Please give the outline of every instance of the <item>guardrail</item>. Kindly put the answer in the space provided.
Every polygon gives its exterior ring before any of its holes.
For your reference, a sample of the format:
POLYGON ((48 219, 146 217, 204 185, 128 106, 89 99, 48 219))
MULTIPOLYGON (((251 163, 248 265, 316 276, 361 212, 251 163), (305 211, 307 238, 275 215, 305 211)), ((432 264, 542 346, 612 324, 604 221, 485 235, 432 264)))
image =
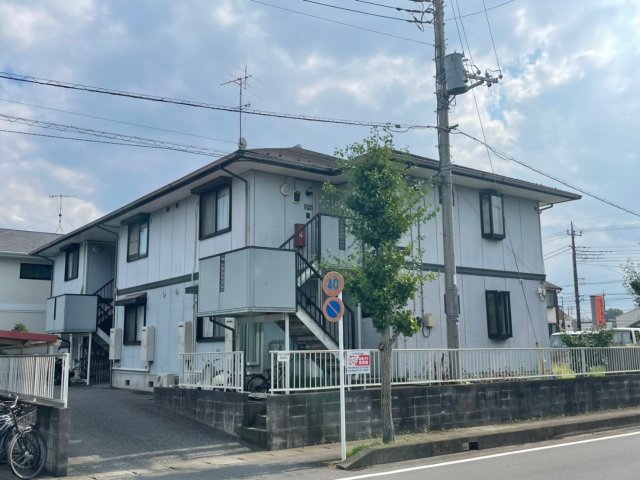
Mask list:
POLYGON ((5 393, 19 395, 21 399, 28 401, 43 401, 52 402, 67 407, 68 403, 69 355, 65 353, 60 355, 0 355, 0 391, 5 393), (60 386, 56 386, 59 381, 60 386))
MULTIPOLYGON (((530 379, 539 378, 574 378, 578 376, 601 376, 612 373, 640 372, 640 347, 617 347, 595 348, 465 349, 454 350, 442 349, 417 350, 400 349, 392 351, 392 381, 393 385, 530 379)), ((287 393, 295 391, 334 389, 339 387, 339 351, 309 351, 271 352, 271 393, 287 393)), ((370 373, 346 374, 346 387, 372 387, 380 385, 380 350, 361 350, 369 354, 370 373)))
POLYGON ((181 354, 182 372, 179 387, 192 388, 233 390, 242 391, 244 383, 244 352, 239 351, 235 352, 209 353, 191 353, 181 354))

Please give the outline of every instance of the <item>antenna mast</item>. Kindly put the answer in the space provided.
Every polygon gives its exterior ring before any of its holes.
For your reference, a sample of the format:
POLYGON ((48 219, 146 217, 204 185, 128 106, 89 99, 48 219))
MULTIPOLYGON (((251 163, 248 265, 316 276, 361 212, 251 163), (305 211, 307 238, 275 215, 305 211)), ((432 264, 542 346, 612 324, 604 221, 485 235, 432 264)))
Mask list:
POLYGON ((51 194, 48 198, 56 198, 58 203, 58 225, 55 233, 63 234, 62 221, 62 198, 77 198, 76 196, 60 194, 51 194))
POLYGON ((252 77, 252 75, 248 75, 247 66, 245 66, 243 76, 230 80, 221 84, 222 85, 235 84, 239 86, 239 105, 238 109, 239 113, 239 137, 238 146, 240 150, 246 148, 246 142, 242 136, 242 115, 243 109, 251 107, 251 103, 243 104, 243 90, 246 90, 247 86, 248 79, 252 77))

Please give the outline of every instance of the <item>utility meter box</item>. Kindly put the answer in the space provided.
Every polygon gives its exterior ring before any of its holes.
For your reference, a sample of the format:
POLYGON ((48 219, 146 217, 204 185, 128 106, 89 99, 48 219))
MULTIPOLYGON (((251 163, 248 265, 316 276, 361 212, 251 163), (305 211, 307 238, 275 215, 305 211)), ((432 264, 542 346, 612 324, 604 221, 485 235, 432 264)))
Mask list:
POLYGON ((422 318, 423 325, 430 328, 434 327, 437 325, 437 321, 435 315, 430 313, 426 314, 424 314, 422 318))
POLYGON ((110 328, 109 345, 109 360, 120 360, 122 355, 123 332, 121 328, 110 328))
POLYGON ((150 362, 154 360, 155 350, 155 326, 143 326, 141 329, 141 342, 140 357, 142 361, 150 362))
POLYGON ((185 321, 185 322, 178 324, 178 346, 177 350, 178 354, 193 353, 193 321, 185 321))

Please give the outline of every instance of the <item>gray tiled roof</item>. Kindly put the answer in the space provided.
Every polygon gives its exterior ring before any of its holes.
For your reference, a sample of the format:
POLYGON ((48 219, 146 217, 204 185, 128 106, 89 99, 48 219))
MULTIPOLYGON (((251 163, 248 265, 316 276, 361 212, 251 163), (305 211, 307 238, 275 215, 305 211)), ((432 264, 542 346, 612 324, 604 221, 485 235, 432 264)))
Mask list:
POLYGON ((59 234, 19 230, 7 229, 0 228, 0 252, 5 253, 20 253, 25 254, 60 237, 59 234))

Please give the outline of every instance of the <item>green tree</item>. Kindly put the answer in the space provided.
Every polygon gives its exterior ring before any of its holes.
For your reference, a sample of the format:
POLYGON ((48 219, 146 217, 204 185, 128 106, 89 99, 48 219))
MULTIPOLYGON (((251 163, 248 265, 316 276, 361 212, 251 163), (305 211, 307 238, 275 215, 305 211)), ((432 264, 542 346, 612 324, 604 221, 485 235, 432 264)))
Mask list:
POLYGON ((16 323, 13 328, 12 331, 23 332, 27 332, 28 330, 26 326, 22 323, 16 323))
POLYGON ((623 273, 623 282, 628 292, 635 297, 636 303, 640 303, 640 264, 634 264, 630 259, 624 264, 622 265, 623 273))
POLYGON ((392 134, 374 129, 361 143, 355 143, 336 153, 340 164, 348 180, 348 187, 339 190, 329 184, 325 185, 325 192, 331 194, 338 213, 345 218, 348 230, 360 247, 357 255, 352 255, 342 268, 350 292, 372 319, 373 325, 381 335, 379 346, 381 353, 381 402, 383 433, 383 443, 389 443, 395 439, 391 405, 391 371, 392 345, 398 335, 411 336, 418 331, 419 325, 412 311, 407 308, 407 302, 415 293, 420 284, 432 276, 422 272, 421 255, 411 242, 406 248, 398 248, 400 241, 417 222, 424 222, 431 214, 424 205, 423 199, 428 187, 424 182, 420 182, 410 176, 409 156, 394 149, 392 134))

